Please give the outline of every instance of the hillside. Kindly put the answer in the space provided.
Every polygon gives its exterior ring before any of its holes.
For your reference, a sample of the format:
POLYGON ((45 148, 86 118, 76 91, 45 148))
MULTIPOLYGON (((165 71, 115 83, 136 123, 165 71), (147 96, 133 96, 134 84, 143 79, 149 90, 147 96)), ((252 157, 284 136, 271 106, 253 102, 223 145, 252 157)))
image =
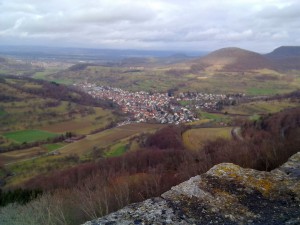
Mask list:
POLYGON ((161 195, 162 197, 149 199, 143 202, 130 205, 118 211, 96 220, 85 223, 85 225, 116 224, 190 224, 299 224, 300 220, 299 197, 299 191, 300 178, 299 174, 300 158, 300 151, 293 156, 285 164, 271 172, 262 172, 250 169, 245 169, 233 164, 225 163, 217 165, 210 169, 207 173, 193 177, 187 181, 173 187, 168 191, 161 195))
POLYGON ((271 52, 265 55, 266 56, 269 58, 277 59, 280 58, 287 58, 296 57, 300 57, 300 46, 282 46, 275 49, 271 52))
POLYGON ((28 62, 11 58, 4 57, 0 56, 0 74, 6 74, 4 75, 13 74, 29 76, 37 72, 43 71, 43 68, 38 66, 35 66, 28 62))
POLYGON ((266 54, 265 56, 271 60, 273 61, 273 63, 277 69, 278 70, 299 70, 300 68, 300 46, 282 46, 278 48, 277 48, 270 53, 266 54))
POLYGON ((272 69, 273 67, 272 62, 265 57, 257 53, 250 51, 234 47, 224 48, 215 51, 209 54, 194 61, 194 67, 198 67, 203 69, 210 68, 215 70, 226 71, 244 71, 260 69, 267 69, 265 68, 272 69))
MULTIPOLYGON (((8 151, 22 148, 31 147, 31 143, 53 137, 68 132, 84 132, 88 133, 97 129, 103 129, 115 120, 116 116, 110 107, 110 102, 96 100, 87 94, 74 88, 52 82, 37 80, 29 78, 23 78, 11 76, 2 76, 0 79, 0 151, 8 151), (41 139, 37 138, 38 135, 42 135, 41 139)), ((37 142, 34 146, 39 144, 37 142)))
MULTIPOLYGON (((43 194, 36 199, 26 200, 27 205, 9 204, 17 200, 5 198, 12 193, 3 191, 2 195, 6 202, 5 207, 0 208, 0 223, 12 225, 21 220, 25 224, 54 224, 60 225, 60 219, 64 219, 64 224, 77 225, 114 212, 134 202, 140 202, 155 196, 159 196, 179 184, 192 177, 204 173, 213 166, 224 162, 236 164, 244 168, 250 168, 258 170, 273 170, 287 161, 289 157, 299 151, 300 142, 299 137, 299 125, 300 109, 295 108, 271 115, 256 121, 245 124, 241 129, 242 140, 234 139, 226 140, 219 139, 208 143, 199 151, 191 151, 180 148, 174 150, 173 146, 181 146, 180 134, 184 131, 184 127, 165 127, 149 136, 144 136, 144 148, 137 151, 132 151, 118 157, 104 157, 97 160, 75 165, 75 156, 66 158, 45 157, 38 168, 39 173, 29 180, 23 181, 22 186, 24 190, 42 190, 43 194), (52 167, 43 167, 51 159, 52 167), (61 163, 69 165, 62 168, 61 163), (166 145, 162 146, 162 140, 166 145), (16 210, 21 213, 16 214, 16 210)), ((293 170, 286 168, 287 176, 282 173, 274 177, 269 173, 240 168, 231 164, 221 164, 224 166, 214 167, 210 172, 201 176, 201 182, 198 176, 191 181, 175 187, 172 191, 182 190, 183 200, 176 203, 172 198, 178 196, 169 192, 163 195, 168 200, 166 205, 162 199, 164 209, 157 207, 157 219, 169 219, 169 223, 178 224, 171 220, 173 211, 177 215, 185 215, 181 220, 192 218, 198 219, 204 212, 205 218, 220 221, 241 221, 238 215, 242 214, 247 220, 252 220, 253 224, 265 224, 263 219, 282 220, 299 212, 295 205, 299 203, 294 193, 299 194, 296 188, 290 190, 288 184, 297 185, 296 180, 293 184, 289 177, 299 174, 299 169, 293 170), (202 199, 195 196, 189 197, 189 193, 199 194, 206 193, 208 198, 202 199), (269 213, 267 217, 259 217, 263 207, 263 215, 269 213), (206 211, 202 211, 203 201, 206 211), (245 174, 246 179, 242 179, 245 174), (279 198, 284 195, 284 199, 279 198)), ((133 215, 137 216, 131 224, 142 224, 143 215, 153 215, 144 203, 136 205, 142 214, 139 219, 139 212, 133 211, 133 215)), ((30 169, 28 163, 20 168, 18 164, 9 166, 8 170, 18 174, 22 173, 26 176, 30 169)), ((116 218, 125 219, 123 213, 126 209, 116 214, 116 218)), ((150 209, 154 209, 158 205, 153 205, 150 199, 150 209)), ((126 213, 127 219, 131 220, 130 214, 126 213)))

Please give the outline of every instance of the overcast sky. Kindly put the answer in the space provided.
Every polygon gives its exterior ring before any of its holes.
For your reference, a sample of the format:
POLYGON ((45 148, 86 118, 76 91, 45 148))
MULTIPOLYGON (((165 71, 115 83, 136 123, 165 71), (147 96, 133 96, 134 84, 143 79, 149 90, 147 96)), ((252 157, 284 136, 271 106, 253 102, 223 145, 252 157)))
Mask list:
POLYGON ((0 45, 33 45, 79 47, 138 49, 171 50, 191 50, 202 51, 213 50, 223 47, 235 46, 261 52, 268 52, 281 45, 300 45, 300 0, 0 0, 0 45))

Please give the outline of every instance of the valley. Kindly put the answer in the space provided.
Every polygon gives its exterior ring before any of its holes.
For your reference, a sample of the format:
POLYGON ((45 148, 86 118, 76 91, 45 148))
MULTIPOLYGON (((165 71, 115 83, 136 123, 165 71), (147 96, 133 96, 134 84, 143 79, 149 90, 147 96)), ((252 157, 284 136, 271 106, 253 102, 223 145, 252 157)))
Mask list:
MULTIPOLYGON (((42 59, 38 57, 3 58, 0 64, 0 186, 4 194, 21 188, 27 190, 42 190, 41 204, 55 204, 56 200, 64 203, 58 207, 68 216, 75 214, 67 212, 69 208, 77 212, 78 220, 82 222, 92 218, 91 211, 96 210, 94 217, 106 214, 131 202, 140 201, 159 194, 189 177, 206 171, 215 164, 228 160, 239 165, 264 170, 273 169, 299 148, 299 126, 298 122, 300 102, 300 71, 295 63, 286 68, 286 61, 289 57, 284 48, 276 51, 276 57, 271 54, 264 55, 237 48, 224 48, 200 57, 177 57, 164 55, 139 58, 134 57, 97 59, 96 55, 74 56, 52 59, 50 55, 42 59), (82 202, 73 202, 73 196, 87 204, 94 202, 87 211, 78 207, 82 202), (278 51, 284 51, 284 55, 280 57, 278 51), (275 150, 270 146, 276 146, 275 150)), ((38 200, 33 200, 28 202, 36 208, 38 200)), ((69 218, 69 224, 78 224, 69 218)), ((59 212, 52 212, 59 217, 59 212)))

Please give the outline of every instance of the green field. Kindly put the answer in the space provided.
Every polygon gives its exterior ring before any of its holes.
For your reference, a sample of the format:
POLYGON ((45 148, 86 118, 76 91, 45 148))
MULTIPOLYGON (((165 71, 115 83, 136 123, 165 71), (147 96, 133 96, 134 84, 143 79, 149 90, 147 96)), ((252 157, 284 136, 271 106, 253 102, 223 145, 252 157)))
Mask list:
POLYGON ((284 100, 280 100, 264 101, 259 101, 241 104, 233 106, 229 106, 225 107, 222 111, 224 112, 228 112, 230 114, 234 114, 249 115, 251 116, 257 114, 265 114, 278 112, 284 109, 289 108, 300 106, 300 103, 295 102, 291 102, 288 98, 284 100))
POLYGON ((108 157, 114 157, 119 156, 125 153, 126 151, 126 146, 122 144, 118 144, 114 146, 115 147, 105 153, 105 156, 108 157))
POLYGON ((0 109, 0 117, 6 115, 6 112, 2 109, 0 109))
POLYGON ((247 89, 247 94, 252 95, 273 95, 277 93, 277 91, 275 89, 261 88, 252 87, 247 89))
POLYGON ((164 126, 159 124, 132 124, 110 129, 96 134, 90 135, 83 139, 73 143, 65 145, 61 143, 55 144, 48 144, 33 148, 27 149, 21 151, 17 150, 0 154, 0 160, 6 164, 11 163, 6 167, 16 175, 6 181, 8 182, 7 186, 12 186, 17 185, 39 174, 45 173, 59 169, 65 168, 82 162, 80 161, 90 160, 91 154, 94 147, 107 149, 104 155, 106 157, 113 157, 122 155, 127 151, 135 150, 138 147, 136 142, 132 139, 138 135, 145 133, 153 132, 158 129, 164 126), (46 155, 47 152, 59 149, 59 155, 46 155), (127 148, 127 147, 130 142, 132 144, 127 148))
POLYGON ((53 138, 57 136, 58 136, 58 134, 52 133, 46 131, 38 130, 21 130, 23 131, 19 131, 4 133, 3 136, 14 141, 18 143, 24 143, 24 142, 28 143, 37 141, 46 140, 49 138, 53 138))
POLYGON ((182 136, 184 144, 185 147, 190 150, 200 150, 207 141, 211 141, 216 139, 219 138, 223 138, 227 139, 231 137, 231 133, 232 127, 224 127, 220 128, 203 128, 191 129, 184 132, 182 136))
POLYGON ((212 122, 219 123, 224 122, 222 123, 227 123, 231 120, 229 116, 221 114, 214 113, 210 113, 203 111, 200 110, 198 114, 199 115, 200 121, 206 121, 208 120, 212 122))
POLYGON ((56 150, 66 145, 62 143, 54 143, 52 144, 46 144, 42 146, 42 147, 46 148, 49 152, 52 151, 56 150))

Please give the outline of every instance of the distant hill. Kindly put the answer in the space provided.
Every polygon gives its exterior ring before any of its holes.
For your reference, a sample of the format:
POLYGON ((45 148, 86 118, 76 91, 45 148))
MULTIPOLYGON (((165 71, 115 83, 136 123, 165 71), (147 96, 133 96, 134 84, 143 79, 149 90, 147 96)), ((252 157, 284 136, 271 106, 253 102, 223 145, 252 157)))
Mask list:
POLYGON ((43 71, 43 68, 38 66, 35 66, 28 62, 22 60, 18 60, 13 58, 0 56, 0 74, 4 74, 7 75, 11 74, 16 75, 22 75, 29 76, 37 72, 43 71))
POLYGON ((266 54, 265 56, 271 60, 272 60, 274 65, 275 65, 276 69, 281 70, 300 70, 300 46, 282 46, 278 48, 277 48, 270 53, 266 54))
POLYGON ((119 65, 124 66, 141 66, 146 67, 161 66, 184 62, 192 59, 192 57, 188 56, 187 55, 178 53, 179 54, 175 54, 165 57, 134 57, 124 58, 119 64, 119 65))
POLYGON ((194 61, 194 67, 204 69, 210 67, 216 70, 227 71, 243 71, 250 70, 267 68, 272 69, 273 67, 272 63, 269 59, 262 55, 254 52, 234 47, 224 48, 215 51, 209 54, 194 61))
POLYGON ((270 53, 269 53, 264 56, 267 56, 269 58, 277 59, 288 58, 300 57, 300 46, 282 46, 278 48, 277 48, 270 53))
POLYGON ((6 59, 0 56, 0 63, 6 62, 6 59))

